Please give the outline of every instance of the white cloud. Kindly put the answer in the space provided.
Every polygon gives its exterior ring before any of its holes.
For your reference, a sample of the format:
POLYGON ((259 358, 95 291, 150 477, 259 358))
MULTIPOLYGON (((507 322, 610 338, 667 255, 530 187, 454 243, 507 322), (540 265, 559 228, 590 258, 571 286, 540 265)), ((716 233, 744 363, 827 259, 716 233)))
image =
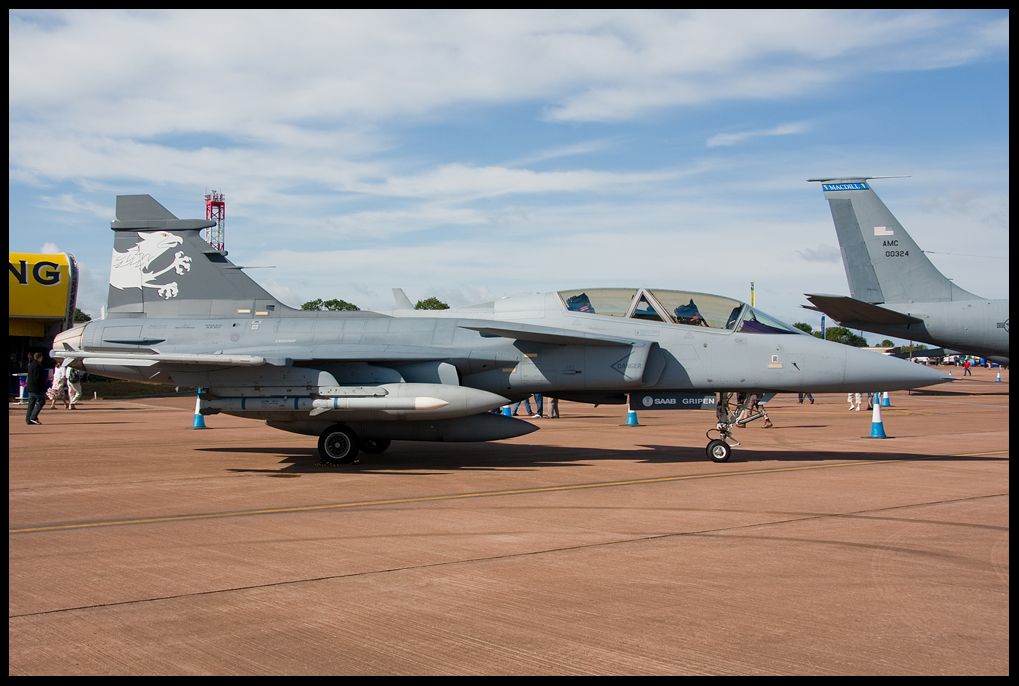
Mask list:
POLYGON ((709 138, 706 142, 707 147, 724 146, 728 146, 745 141, 750 138, 762 136, 777 136, 797 134, 805 132, 809 128, 806 122, 784 124, 773 128, 739 132, 717 134, 709 138))
MULTIPOLYGON (((311 183, 331 191, 414 196, 432 193, 473 196, 588 189, 644 181, 646 174, 618 175, 583 170, 539 173, 514 167, 595 150, 605 142, 553 146, 502 168, 455 161, 412 172, 405 159, 385 159, 393 143, 386 123, 408 117, 423 121, 457 105, 533 103, 549 120, 563 122, 618 121, 641 117, 663 108, 741 99, 776 99, 812 92, 871 72, 973 61, 1008 51, 1008 22, 946 12, 723 11, 163 11, 71 10, 9 13, 9 177, 25 183, 88 179, 178 184, 227 181, 264 200, 281 200, 284 187, 311 183)), ((796 122, 771 129, 716 134, 707 146, 732 145, 752 137, 801 133, 806 124, 796 122)))
POLYGON ((841 263, 841 253, 839 248, 831 245, 821 244, 816 249, 810 248, 794 251, 798 254, 805 260, 811 262, 841 263))
POLYGON ((108 221, 113 219, 116 211, 111 207, 105 207, 89 201, 82 201, 77 199, 71 194, 61 194, 57 196, 39 196, 41 208, 79 214, 83 212, 108 221))
POLYGON ((647 184, 673 178, 675 174, 664 172, 632 174, 580 170, 561 172, 536 172, 524 169, 511 169, 503 167, 473 167, 461 164, 452 164, 442 166, 421 175, 391 178, 381 185, 360 184, 354 188, 379 194, 429 198, 457 196, 486 197, 507 194, 591 191, 624 185, 647 184))
POLYGON ((549 160, 591 153, 604 150, 612 147, 612 142, 608 140, 595 140, 563 146, 559 146, 539 151, 525 157, 507 162, 506 167, 519 167, 549 160))
POLYGON ((358 11, 199 11, 70 11, 9 15, 9 111, 13 123, 27 117, 67 121, 69 129, 99 136, 131 137, 184 132, 216 132, 240 142, 255 140, 294 145, 295 130, 318 129, 317 133, 393 116, 426 113, 458 102, 545 101, 550 119, 606 122, 640 115, 649 109, 732 98, 772 98, 806 91, 869 71, 932 67, 975 60, 1008 48, 1007 19, 987 22, 943 12, 756 11, 577 11, 386 12, 358 11))

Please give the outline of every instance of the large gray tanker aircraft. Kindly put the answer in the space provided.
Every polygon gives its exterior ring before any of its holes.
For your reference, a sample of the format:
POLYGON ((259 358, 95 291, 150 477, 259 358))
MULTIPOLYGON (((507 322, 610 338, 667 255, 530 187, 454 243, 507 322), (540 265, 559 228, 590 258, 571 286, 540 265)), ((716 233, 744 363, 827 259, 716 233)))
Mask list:
POLYGON ((108 305, 105 318, 62 333, 55 342, 53 355, 78 368, 113 378, 199 387, 201 411, 259 419, 276 428, 318 437, 322 459, 341 464, 353 461, 359 450, 377 454, 394 440, 481 441, 510 438, 537 430, 533 424, 489 411, 534 394, 591 403, 625 402, 628 391, 693 391, 717 393, 715 438, 707 446, 708 457, 722 463, 730 457, 733 425, 746 422, 752 392, 860 392, 914 388, 944 381, 940 373, 914 364, 814 338, 734 299, 700 293, 641 288, 588 288, 517 297, 444 311, 409 311, 406 295, 396 293, 400 308, 390 312, 306 312, 284 306, 199 235, 214 222, 178 219, 148 195, 118 196, 108 305))
POLYGON ((867 182, 875 176, 808 180, 821 183, 833 217, 852 297, 817 294, 806 294, 814 310, 824 312, 844 326, 915 341, 920 341, 983 357, 1007 366, 1009 357, 1009 300, 988 300, 962 289, 940 273, 887 208, 867 182))

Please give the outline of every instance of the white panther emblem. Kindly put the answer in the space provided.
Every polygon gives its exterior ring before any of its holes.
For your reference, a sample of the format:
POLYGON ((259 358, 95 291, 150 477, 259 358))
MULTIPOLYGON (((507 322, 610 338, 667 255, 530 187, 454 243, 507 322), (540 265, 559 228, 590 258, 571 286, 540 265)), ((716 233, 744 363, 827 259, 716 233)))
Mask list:
POLYGON ((178 284, 174 282, 159 284, 154 281, 159 277, 173 269, 177 275, 182 275, 191 269, 191 258, 184 255, 183 251, 177 251, 172 264, 157 272, 149 271, 150 264, 168 250, 184 242, 182 237, 164 231, 139 233, 139 242, 124 253, 113 251, 110 285, 121 290, 132 288, 156 288, 159 296, 168 299, 178 296, 178 284))

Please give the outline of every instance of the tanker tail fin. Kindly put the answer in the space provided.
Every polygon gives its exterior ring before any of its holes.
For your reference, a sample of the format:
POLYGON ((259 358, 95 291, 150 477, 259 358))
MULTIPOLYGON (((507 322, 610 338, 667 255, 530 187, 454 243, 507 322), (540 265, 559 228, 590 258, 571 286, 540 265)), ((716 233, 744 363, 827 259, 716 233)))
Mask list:
POLYGON ((868 184, 869 176, 826 179, 809 179, 821 183, 832 214, 852 297, 867 303, 938 302, 975 299, 979 297, 957 286, 940 273, 868 184))

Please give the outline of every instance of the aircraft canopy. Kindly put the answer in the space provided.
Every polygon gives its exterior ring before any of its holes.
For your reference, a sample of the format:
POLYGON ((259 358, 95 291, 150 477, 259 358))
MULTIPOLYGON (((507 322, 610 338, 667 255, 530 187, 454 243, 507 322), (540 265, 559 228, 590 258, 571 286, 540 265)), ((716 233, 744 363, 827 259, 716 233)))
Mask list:
POLYGON ((751 333, 768 333, 797 334, 802 332, 776 319, 737 300, 715 295, 701 293, 660 289, 595 288, 559 291, 559 295, 568 311, 589 314, 638 319, 647 321, 694 326, 751 333))

